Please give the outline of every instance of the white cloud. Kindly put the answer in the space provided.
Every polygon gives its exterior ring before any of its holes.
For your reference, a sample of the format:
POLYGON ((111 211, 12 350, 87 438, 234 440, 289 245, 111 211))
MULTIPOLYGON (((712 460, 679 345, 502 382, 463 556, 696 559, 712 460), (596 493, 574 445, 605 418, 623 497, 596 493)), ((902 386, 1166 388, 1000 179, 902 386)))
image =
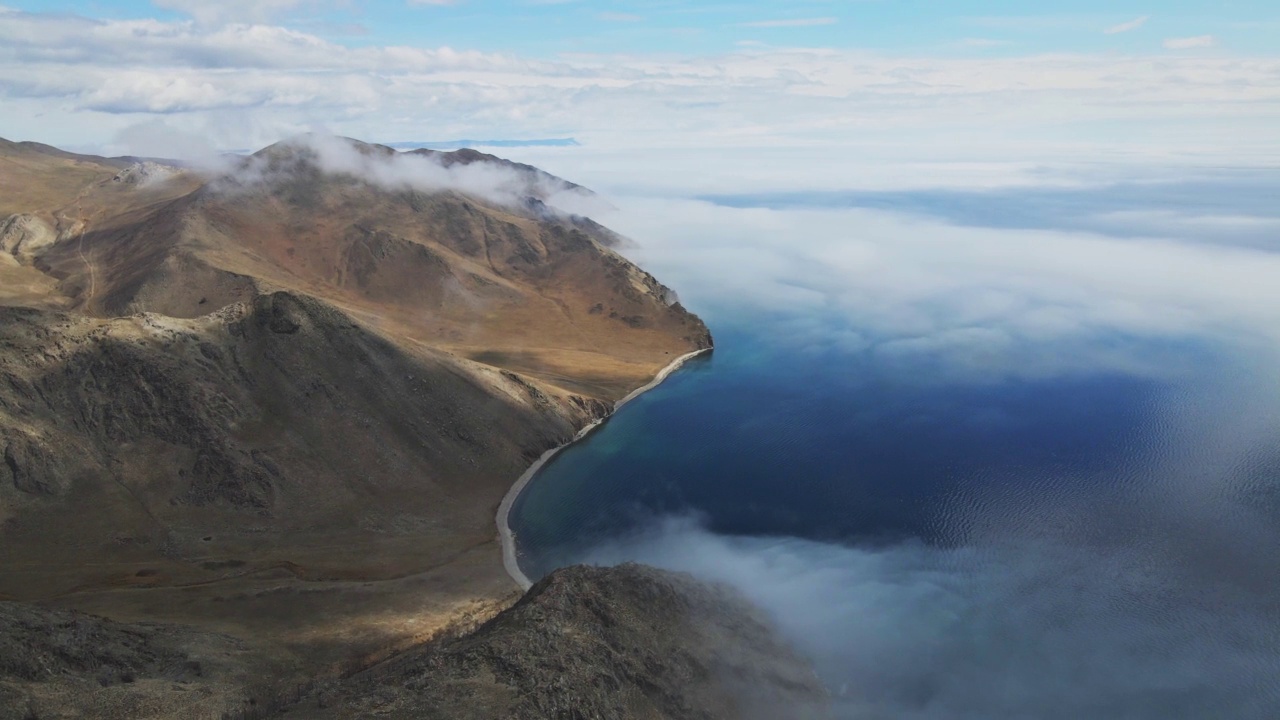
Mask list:
MULTIPOLYGON (((431 192, 454 189, 498 204, 519 207, 530 197, 538 198, 553 207, 559 207, 562 202, 572 206, 569 211, 604 209, 608 206, 587 193, 542 174, 521 173, 505 165, 483 162, 443 166, 434 155, 410 153, 367 153, 347 139, 324 133, 310 133, 284 141, 283 146, 292 161, 312 163, 326 173, 354 176, 372 185, 395 191, 409 189, 431 192)), ((218 181, 217 187, 233 192, 294 171, 286 164, 281 169, 278 158, 265 159, 256 155, 234 163, 229 176, 218 181)), ((216 158, 210 169, 220 173, 227 171, 227 158, 216 158)))
POLYGON ((212 141, 227 147, 245 147, 320 123, 340 133, 375 140, 463 137, 577 136, 589 142, 631 146, 754 147, 808 145, 925 148, 932 154, 966 153, 977 147, 1035 149, 1104 143, 1135 151, 1253 156, 1273 143, 1280 118, 1280 58, 1063 56, 1000 58, 949 58, 761 47, 707 57, 604 55, 567 55, 548 60, 453 49, 370 45, 349 47, 297 30, 261 25, 209 25, 189 21, 107 20, 16 12, 0 15, 0 93, 9 111, 0 120, 0 135, 30 137, 56 143, 99 143, 147 115, 165 114, 188 130, 213 133, 212 141))
POLYGON ((1150 20, 1150 16, 1142 16, 1133 20, 1106 28, 1103 32, 1106 34, 1116 34, 1123 33, 1138 29, 1144 25, 1150 20))
MULTIPOLYGON (((1094 233, 955 226, 921 217, 861 209, 791 209, 737 208, 670 199, 610 197, 623 211, 598 219, 640 242, 636 258, 682 293, 689 305, 722 312, 729 301, 737 313, 836 318, 868 339, 868 350, 931 370, 921 377, 1035 377, 1106 369, 1159 376, 1173 369, 1146 355, 1130 353, 1095 338, 1126 337, 1180 341, 1208 338, 1266 346, 1273 357, 1280 355, 1280 254, 1268 249, 1213 246, 1185 240, 1110 237, 1094 233)), ((792 341, 798 348, 828 341, 829 327, 809 331, 799 327, 792 341)))
MULTIPOLYGON (((729 537, 710 533, 689 520, 664 520, 637 534, 607 542, 588 556, 595 563, 643 562, 733 586, 766 612, 783 634, 811 659, 832 693, 833 716, 841 719, 968 720, 1011 718, 1159 717, 1183 720, 1213 716, 1263 719, 1272 687, 1276 640, 1272 586, 1258 579, 1276 559, 1274 525, 1216 495, 1192 511, 1179 507, 1180 493, 1147 492, 1101 511, 1063 489, 1023 492, 1020 488, 985 505, 952 502, 941 520, 949 529, 969 523, 983 535, 958 548, 907 542, 881 546, 849 546, 782 537, 729 537)), ((1223 491, 1220 471, 1195 478, 1204 487, 1223 491)), ((1060 486, 1069 488, 1082 481, 1067 477, 1060 486)))
POLYGON ((1199 36, 1178 38, 1169 38, 1163 41, 1163 46, 1167 49, 1184 49, 1207 48, 1212 47, 1216 45, 1216 38, 1212 35, 1203 35, 1199 36))
MULTIPOLYGON (((1128 216, 1126 223, 1153 223, 1166 236, 1138 240, 1095 233, 959 227, 914 215, 862 209, 729 207, 667 198, 613 198, 623 212, 608 223, 641 243, 635 255, 717 328, 750 321, 754 334, 791 353, 834 351, 853 355, 847 366, 828 360, 827 386, 875 367, 892 367, 894 383, 975 382, 1116 372, 1167 380, 1185 370, 1174 347, 1195 347, 1197 361, 1222 370, 1209 389, 1198 388, 1149 407, 1154 451, 1086 483, 1075 473, 1019 467, 1009 473, 1014 482, 973 482, 931 510, 950 542, 849 547, 779 537, 727 538, 675 520, 595 549, 597 562, 641 561, 735 585, 768 613, 820 670, 843 718, 1106 717, 1153 706, 1176 688, 1177 701, 1153 716, 1195 718, 1223 710, 1230 717, 1261 717, 1280 640, 1274 631, 1260 644, 1258 628, 1275 625, 1267 612, 1276 591, 1264 569, 1280 560, 1272 504, 1256 490, 1280 428, 1274 369, 1280 347, 1280 243, 1253 250, 1207 245, 1186 238, 1187 227, 1274 226, 1278 214, 1265 193, 1276 172, 1242 172, 1255 197, 1241 201, 1238 186, 1195 183, 1204 201, 1188 208, 1171 172, 1146 187, 1167 209, 1154 217, 1128 216)), ((1009 185, 1008 175, 977 167, 914 167, 920 184, 1009 185)), ((821 152, 756 155, 755 163, 785 173, 824 172, 821 152)), ((1009 210, 1037 212, 1045 185, 1065 178, 1024 168, 1024 204, 1012 189, 1009 210)), ((853 172, 895 176, 907 168, 868 163, 853 172)), ((1095 169, 1096 192, 1110 195, 1112 173, 1095 169)), ((1092 203, 1073 202, 1063 211, 1091 213, 1092 203)))
POLYGON ((614 12, 602 12, 597 14, 597 18, 603 21, 610 22, 639 22, 643 20, 643 17, 635 14, 614 12))

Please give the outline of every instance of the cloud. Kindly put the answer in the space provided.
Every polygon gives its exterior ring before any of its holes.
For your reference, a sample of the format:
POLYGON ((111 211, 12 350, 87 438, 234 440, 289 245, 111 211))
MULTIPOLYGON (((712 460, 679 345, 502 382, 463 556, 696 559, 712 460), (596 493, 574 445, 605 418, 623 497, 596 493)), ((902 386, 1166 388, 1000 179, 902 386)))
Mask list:
POLYGON ((339 44, 296 29, 259 25, 91 19, 72 16, 16 12, 0 15, 0 93, 9 111, 0 122, 0 134, 65 144, 101 143, 145 115, 165 115, 190 131, 209 132, 215 145, 238 148, 264 143, 320 123, 342 134, 376 140, 421 136, 424 126, 440 137, 576 136, 595 144, 702 147, 867 146, 929 149, 932 154, 1041 152, 1056 145, 1103 147, 1111 157, 1153 146, 1164 152, 1260 157, 1248 140, 1265 147, 1280 116, 1280 58, 1069 56, 942 58, 860 52, 759 47, 713 56, 568 55, 545 59, 435 47, 339 44))
MULTIPOLYGON (((857 162, 827 148, 756 149, 736 163, 705 153, 652 149, 634 156, 587 145, 569 154, 543 148, 528 151, 572 177, 593 166, 655 188, 654 196, 614 196, 620 213, 599 219, 640 243, 631 255, 670 285, 720 332, 750 324, 752 341, 737 346, 754 360, 761 344, 786 349, 768 372, 786 374, 786 357, 810 351, 831 359, 821 383, 911 384, 932 397, 938 383, 974 388, 1006 380, 1055 381, 1122 374, 1148 382, 1185 378, 1191 353, 1214 387, 1183 390, 1151 402, 1134 462, 1082 478, 1054 470, 1045 477, 1017 474, 988 493, 969 489, 936 513, 943 541, 851 547, 787 537, 720 537, 687 520, 661 519, 637 535, 613 540, 587 554, 595 562, 643 561, 735 585, 769 612, 783 632, 816 662, 844 717, 931 720, 1225 717, 1266 720, 1280 695, 1274 568, 1280 561, 1280 508, 1273 489, 1280 400, 1273 369, 1280 353, 1280 237, 1275 234, 1275 167, 1224 169, 1100 164, 1096 158, 1056 168, 999 165, 982 156, 965 163, 904 163, 898 149, 857 162), (673 197, 698 182, 787 187, 848 181, 912 187, 831 194, 805 205, 803 191, 770 206, 766 197, 732 206, 673 197), (1216 235, 1252 227, 1247 248, 1216 235), (890 368, 892 382, 861 378, 867 368, 890 368)), ((803 408, 784 402, 777 412, 795 411, 799 453, 843 436, 804 416, 803 408)), ((797 492, 810 480, 799 470, 774 484, 778 493, 797 492)))
POLYGON ((602 12, 595 15, 599 19, 608 22, 639 22, 643 20, 643 17, 635 14, 614 12, 602 12))
POLYGON ((740 23, 738 27, 761 28, 782 28, 823 26, 837 24, 839 19, 832 17, 815 17, 813 18, 780 19, 755 21, 740 23))
POLYGON ((1150 16, 1142 16, 1133 20, 1115 25, 1107 28, 1103 30, 1104 34, 1119 34, 1135 30, 1143 26, 1150 20, 1150 16))
POLYGON ((1216 38, 1212 35, 1203 35, 1199 36, 1178 38, 1169 38, 1164 40, 1163 45, 1166 49, 1184 49, 1207 48, 1212 47, 1216 45, 1216 38))
MULTIPOLYGON (((735 586, 769 614, 782 633, 813 660, 831 692, 839 719, 881 717, 908 720, 983 720, 1000 716, 1071 720, 1084 717, 1120 717, 1189 720, 1219 715, 1248 720, 1267 719, 1267 698, 1275 698, 1274 659, 1279 651, 1268 585, 1255 577, 1277 560, 1275 532, 1262 529, 1255 514, 1221 501, 1210 510, 1192 511, 1153 497, 1154 511, 1136 518, 1138 508, 1124 502, 1112 513, 1090 513, 1073 499, 1058 498, 1066 507, 1021 507, 1018 528, 1003 537, 984 537, 957 549, 910 543, 876 549, 839 546, 788 538, 739 538, 713 535, 689 520, 666 520, 639 534, 599 546, 589 557, 600 565, 637 560, 735 586), (1213 521, 1248 522, 1237 541, 1214 547, 1220 565, 1202 564, 1206 554, 1178 538, 1222 539, 1227 535, 1213 521), (1131 544, 1115 541, 1124 521, 1140 539, 1131 544)), ((950 520, 984 526, 983 511, 971 510, 950 520)))
MULTIPOLYGON (((795 347, 826 343, 833 329, 860 333, 867 352, 894 358, 897 365, 939 382, 995 382, 1012 377, 1033 379, 1107 371, 1160 379, 1183 369, 1167 357, 1155 357, 1145 349, 1152 344, 1209 343, 1280 358, 1280 288, 1272 281, 1280 271, 1276 240, 1253 248, 1205 244, 1195 239, 1228 208, 1214 207, 1212 198, 1230 199, 1233 186, 1225 184, 1199 208, 1187 207, 1179 223, 1163 217, 1125 219, 1133 224, 1153 223, 1135 236, 1130 227, 1115 235, 1059 229, 1018 229, 991 222, 981 227, 959 227, 918 214, 865 209, 725 207, 697 201, 610 196, 623 212, 596 218, 641 243, 633 257, 679 291, 687 304, 715 319, 757 313, 763 316, 825 319, 820 327, 796 326, 795 347), (1129 346, 1113 338, 1138 338, 1129 346)), ((1236 213, 1256 220, 1238 223, 1274 229, 1274 217, 1242 207, 1236 213)), ((1176 196, 1171 194, 1165 212, 1179 211, 1176 196)), ((1006 192, 1009 206, 1017 206, 1019 191, 1006 192)), ((1050 214, 1043 223, 1073 227, 1050 214)))
POLYGON ((486 161, 444 165, 436 154, 403 153, 361 145, 326 133, 310 133, 278 143, 266 154, 259 153, 243 159, 220 157, 206 169, 218 175, 214 187, 225 192, 256 190, 261 183, 290 182, 303 164, 313 165, 326 174, 352 177, 388 191, 416 190, 423 192, 454 191, 513 208, 528 208, 531 197, 553 208, 564 206, 566 212, 578 213, 606 209, 607 205, 586 191, 544 173, 486 161))
MULTIPOLYGON (((806 174, 817 181, 915 182, 915 189, 868 191, 839 206, 840 192, 816 202, 714 204, 671 197, 613 197, 621 213, 600 219, 641 243, 631 254, 673 287, 719 331, 750 324, 752 341, 736 346, 754 360, 762 345, 782 348, 767 373, 787 373, 786 358, 811 351, 830 359, 823 387, 861 381, 873 386, 908 384, 932 397, 938 383, 960 384, 966 390, 1007 379, 1049 381, 1121 374, 1156 381, 1187 377, 1186 347, 1214 387, 1183 389, 1150 402, 1133 461, 1111 471, 1017 471, 987 492, 967 486, 935 514, 941 541, 849 546, 791 538, 719 536, 686 519, 659 519, 639 533, 602 544, 585 555, 597 563, 640 560, 732 584, 768 611, 782 632, 815 661, 844 718, 938 720, 1225 717, 1267 720, 1279 696, 1275 568, 1280 562, 1280 508, 1274 490, 1280 398, 1273 369, 1280 353, 1280 236, 1274 235, 1276 169, 1100 166, 1094 160, 1065 168, 1009 167, 988 163, 897 165, 890 160, 847 167, 847 158, 823 148, 753 152, 729 170, 740 184, 769 183, 785 188, 806 174), (1208 228, 1259 228, 1249 248, 1225 244, 1208 228), (890 383, 866 369, 890 368, 890 383)), ((561 163, 655 177, 644 182, 686 188, 671 168, 709 167, 711 156, 650 149, 652 168, 629 156, 586 146, 570 157, 545 148, 529 151, 561 163)), ((788 401, 776 411, 796 413, 795 453, 843 440, 846 427, 831 431, 788 401)), ((799 492, 811 479, 800 470, 777 479, 775 493, 799 492)), ((592 500, 581 498, 579 519, 590 518, 592 500)), ((844 467, 831 467, 833 486, 842 484, 844 467)), ((849 504, 864 502, 850 481, 849 504)), ((847 412, 875 412, 849 400, 847 412)), ((932 416, 937 400, 913 411, 932 416)), ((712 435, 732 433, 738 416, 712 435)))
POLYGON ((956 225, 995 228, 1052 229, 1090 232, 1115 237, 1179 238, 1203 243, 1274 248, 1280 223, 1280 210, 1272 200, 1280 191, 1280 176, 1267 172, 1222 169, 1189 175, 1183 170, 1180 180, 1146 178, 1084 185, 969 189, 936 187, 928 189, 821 191, 708 196, 711 201, 734 207, 799 208, 868 208, 938 218, 956 225))
POLYGON ((197 167, 206 168, 219 167, 223 161, 222 154, 201 135, 182 131, 169 125, 161 120, 150 120, 121 129, 113 139, 112 146, 122 154, 143 157, 180 160, 197 167))

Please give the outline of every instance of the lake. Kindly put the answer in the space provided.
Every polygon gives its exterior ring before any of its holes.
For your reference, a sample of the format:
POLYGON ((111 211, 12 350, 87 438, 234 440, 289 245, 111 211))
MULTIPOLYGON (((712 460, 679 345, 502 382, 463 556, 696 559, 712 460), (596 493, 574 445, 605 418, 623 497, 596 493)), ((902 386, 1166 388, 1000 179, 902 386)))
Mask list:
POLYGON ((522 568, 533 580, 566 563, 640 560, 735 584, 772 614, 786 633, 813 658, 848 717, 1273 718, 1280 702, 1280 600, 1275 579, 1280 568, 1280 445, 1274 444, 1275 411, 1247 400, 1257 372, 1236 349, 1207 342, 1107 335, 1091 338, 1088 351, 1159 359, 1160 372, 1132 371, 1113 363, 1047 372, 1003 367, 995 358, 894 352, 842 318, 823 319, 815 334, 859 340, 796 347, 788 314, 742 316, 722 311, 712 318, 718 346, 712 355, 696 359, 547 464, 516 502, 511 515, 522 568))

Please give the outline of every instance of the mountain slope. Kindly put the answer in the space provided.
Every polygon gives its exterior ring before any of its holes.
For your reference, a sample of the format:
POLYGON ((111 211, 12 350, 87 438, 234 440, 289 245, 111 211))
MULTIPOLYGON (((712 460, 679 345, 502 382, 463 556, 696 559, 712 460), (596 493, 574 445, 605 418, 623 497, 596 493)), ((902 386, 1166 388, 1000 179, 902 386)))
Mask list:
POLYGON ((705 325, 674 302, 674 294, 609 247, 615 237, 594 222, 553 210, 556 193, 587 191, 534 170, 467 153, 405 156, 350 140, 304 138, 270 147, 212 174, 63 153, 21 144, 0 143, 0 184, 29 190, 7 198, 0 229, 0 597, 92 612, 121 621, 173 621, 234 637, 282 681, 306 678, 417 642, 462 618, 491 612, 515 591, 502 568, 493 517, 504 492, 530 461, 610 410, 613 402, 681 354, 711 345, 705 325))
POLYGON ((157 623, 122 624, 98 617, 0 602, 0 675, 0 720, 77 716, 87 707, 98 717, 263 718, 399 718, 418 720, 540 720, 551 718, 710 720, 822 720, 830 718, 829 698, 806 661, 779 639, 756 610, 728 588, 701 584, 686 576, 633 565, 611 568, 572 567, 550 574, 508 609, 475 628, 463 628, 339 680, 320 678, 274 689, 259 680, 272 669, 254 660, 244 643, 226 635, 157 623))
POLYGON ((0 720, 25 720, 52 717, 142 718, 154 717, 219 718, 222 708, 244 704, 246 679, 241 673, 246 649, 232 637, 180 627, 154 624, 124 624, 80 613, 45 610, 17 603, 0 603, 0 680, 0 720))
MULTIPOLYGON (((96 315, 121 315, 142 310, 193 318, 266 289, 286 289, 321 297, 358 317, 372 318, 393 336, 437 347, 613 400, 640 384, 671 357, 708 344, 704 326, 672 302, 675 294, 608 248, 615 236, 585 218, 554 213, 540 200, 552 192, 582 190, 527 166, 491 163, 486 156, 461 152, 405 157, 380 146, 330 140, 318 150, 302 141, 278 144, 257 153, 230 172, 173 201, 115 215, 90 227, 76 244, 64 243, 42 260, 80 309, 96 315)), ((103 192, 95 190, 79 206, 91 206, 103 192)))
POLYGON ((541 580, 514 606, 474 632, 449 642, 414 650, 356 676, 298 706, 283 717, 335 718, 372 717, 432 720, 587 718, 610 720, 640 718, 764 720, 829 718, 826 693, 808 665, 774 635, 760 615, 727 588, 699 584, 689 577, 634 565, 612 568, 574 567, 558 571, 541 580))

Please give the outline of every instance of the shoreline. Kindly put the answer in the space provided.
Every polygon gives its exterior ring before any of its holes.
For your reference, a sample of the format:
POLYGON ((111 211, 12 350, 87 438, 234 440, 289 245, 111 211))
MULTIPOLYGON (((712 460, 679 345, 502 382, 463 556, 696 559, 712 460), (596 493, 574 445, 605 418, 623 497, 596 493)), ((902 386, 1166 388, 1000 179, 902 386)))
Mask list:
POLYGON ((515 536, 509 525, 509 515, 516 499, 544 465, 563 449, 583 439, 611 417, 626 404, 658 386, 688 361, 698 356, 711 352, 715 348, 706 348, 682 355, 665 367, 647 384, 633 391, 615 403, 609 414, 592 422, 581 429, 568 442, 548 450, 526 469, 511 487, 499 505, 496 520, 501 542, 504 568, 509 576, 526 592, 533 584, 519 567, 516 551, 515 536))

